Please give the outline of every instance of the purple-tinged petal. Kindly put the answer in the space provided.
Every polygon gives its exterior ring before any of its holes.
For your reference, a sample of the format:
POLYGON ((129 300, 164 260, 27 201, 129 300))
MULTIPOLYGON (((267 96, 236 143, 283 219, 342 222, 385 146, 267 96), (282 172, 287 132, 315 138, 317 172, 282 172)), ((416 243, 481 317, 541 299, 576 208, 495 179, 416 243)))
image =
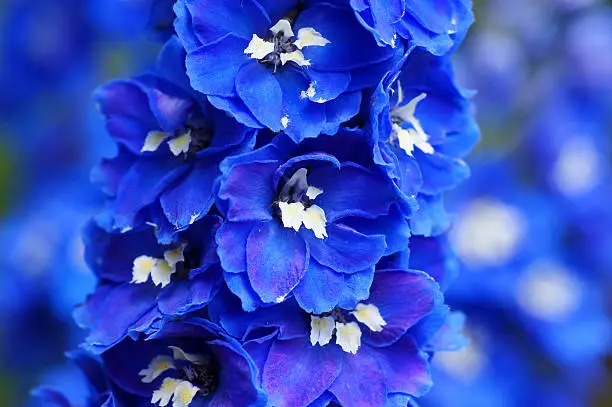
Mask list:
POLYGON ((387 397, 387 392, 384 375, 379 364, 370 348, 366 346, 362 346, 355 355, 346 353, 344 354, 341 372, 331 387, 330 390, 336 397, 341 405, 346 406, 383 407, 387 397))
POLYGON ((329 237, 322 239, 317 238, 312 231, 304 229, 299 232, 309 244, 311 254, 319 263, 341 273, 352 273, 363 270, 377 263, 384 253, 386 248, 385 239, 383 235, 376 235, 370 236, 362 234, 346 226, 332 223, 327 225, 326 230, 329 237))
POLYGON ((283 93, 280 84, 275 76, 270 69, 263 65, 253 61, 242 66, 235 77, 235 87, 238 95, 258 121, 268 127, 273 131, 281 131, 283 128, 281 122, 283 99, 283 93))
POLYGON ((189 168, 189 164, 181 164, 173 157, 163 160, 143 157, 132 166, 123 179, 117 193, 117 196, 111 207, 115 215, 117 226, 119 228, 131 227, 139 210, 152 203, 157 199, 160 194, 189 168))
POLYGON ((177 182, 160 196, 160 202, 164 212, 169 222, 178 230, 183 230, 208 213, 214 201, 213 187, 218 174, 217 163, 213 161, 199 161, 187 175, 181 180, 177 182))
POLYGON ((308 178, 309 184, 324 190, 324 193, 317 197, 316 204, 325 210, 328 222, 332 222, 342 217, 351 216, 361 216, 371 218, 389 213, 389 207, 396 197, 390 182, 383 174, 376 173, 356 164, 344 162, 340 170, 330 167, 323 167, 313 170, 308 178), (364 191, 376 191, 376 194, 364 194, 364 191))
POLYGON ((231 273, 239 273, 246 272, 247 267, 246 254, 246 244, 248 237, 257 222, 225 222, 218 230, 216 235, 217 251, 222 266, 225 271, 231 273))
POLYGON ((247 270, 252 287, 259 295, 264 302, 280 302, 297 286, 307 271, 309 260, 309 250, 307 245, 298 233, 288 228, 282 227, 276 219, 268 222, 262 223, 252 229, 247 242, 247 270))
POLYGON ((88 265, 98 278, 104 281, 121 282, 127 282, 131 280, 133 263, 134 259, 142 254, 157 257, 163 255, 157 242, 152 228, 146 228, 123 233, 109 233, 92 221, 85 227, 84 234, 85 253, 84 257, 88 265))
POLYGON ((430 376, 429 366, 426 354, 419 351, 410 335, 406 335, 389 347, 374 348, 372 353, 378 361, 381 367, 386 381, 387 391, 390 393, 404 393, 416 396, 422 396, 430 389, 433 383, 430 376))
POLYGON ((190 114, 195 103, 192 98, 178 87, 163 80, 156 76, 150 74, 146 74, 138 77, 133 80, 141 86, 142 91, 146 93, 148 100, 150 109, 156 119, 159 126, 163 131, 172 132, 185 124, 190 114))
POLYGON ((80 326, 90 329, 90 333, 86 340, 86 345, 89 350, 96 353, 101 352, 116 344, 124 338, 131 327, 144 314, 154 307, 158 289, 151 284, 137 284, 125 283, 117 286, 105 285, 99 286, 96 290, 76 312, 75 317, 80 326))
POLYGON ((117 155, 115 157, 108 159, 103 159, 100 164, 93 168, 91 175, 91 182, 100 188, 103 192, 112 197, 116 196, 117 191, 125 174, 129 171, 137 157, 130 153, 125 147, 119 146, 117 155))
POLYGON ((305 337, 291 340, 283 341, 277 340, 271 347, 264 369, 262 380, 263 389, 267 391, 271 403, 278 407, 305 407, 318 398, 332 385, 340 373, 342 365, 343 354, 341 348, 337 346, 312 347, 305 337))
POLYGON ((282 304, 262 307, 250 312, 243 311, 237 298, 226 290, 221 290, 209 306, 209 311, 212 319, 217 322, 232 336, 245 341, 253 333, 258 333, 261 328, 267 328, 277 330, 279 339, 291 339, 299 337, 309 337, 309 321, 304 312, 293 299, 289 299, 282 304))
POLYGON ((105 119, 107 131, 118 143, 124 145, 134 154, 139 154, 149 131, 160 128, 150 109, 148 99, 145 93, 135 82, 124 80, 118 80, 109 83, 98 89, 95 93, 94 97, 105 119))
POLYGON ((257 370, 245 351, 239 344, 225 340, 215 340, 208 343, 220 365, 220 369, 218 378, 219 382, 217 389, 213 392, 209 406, 212 407, 222 407, 243 405, 244 406, 253 406, 258 397, 258 392, 254 385, 254 379, 256 378, 257 370))
POLYGON ((271 347, 275 340, 276 332, 274 332, 268 335, 250 340, 244 343, 245 351, 250 355, 258 369, 257 383, 259 384, 262 382, 262 378, 264 366, 269 354, 271 347))
POLYGON ((336 272, 322 265, 311 259, 309 263, 309 270, 294 291, 294 295, 301 308, 307 312, 317 314, 331 311, 338 303, 344 286, 344 275, 336 272))
POLYGON ((186 58, 186 68, 192 87, 196 90, 206 95, 225 96, 231 96, 235 95, 235 79, 240 69, 244 64, 249 63, 249 58, 242 52, 249 43, 244 40, 232 35, 228 35, 215 42, 202 46, 196 50, 188 54, 186 58))
POLYGON ((388 346, 396 341, 411 327, 426 315, 430 313, 441 299, 442 295, 436 282, 428 275, 419 271, 401 271, 389 270, 377 272, 367 302, 376 306, 387 324, 381 332, 374 332, 367 330, 363 333, 363 341, 376 346, 388 346))
POLYGON ((277 168, 279 163, 276 161, 263 161, 261 162, 255 162, 239 164, 232 167, 229 172, 222 180, 218 195, 220 199, 228 201, 227 219, 233 222, 241 221, 260 220, 272 220, 272 212, 270 206, 275 201, 275 192, 273 182, 273 175, 277 168))
POLYGON ((223 280, 221 270, 217 267, 212 267, 205 272, 198 275, 193 279, 177 279, 162 291, 158 300, 158 307, 161 313, 172 317, 180 316, 192 311, 202 308, 208 304, 215 295, 221 286, 223 280))

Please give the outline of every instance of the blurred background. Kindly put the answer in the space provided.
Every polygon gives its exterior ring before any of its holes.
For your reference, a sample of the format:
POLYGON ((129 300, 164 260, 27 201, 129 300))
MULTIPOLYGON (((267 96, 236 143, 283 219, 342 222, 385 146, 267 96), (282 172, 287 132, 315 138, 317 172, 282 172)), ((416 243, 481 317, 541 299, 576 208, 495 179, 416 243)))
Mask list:
MULTIPOLYGON (((475 90, 475 111, 483 131, 482 141, 469 159, 473 177, 447 198, 447 209, 456 219, 453 229, 440 241, 453 244, 459 260, 446 265, 460 274, 446 296, 450 304, 467 315, 465 334, 471 343, 460 352, 441 352, 433 359, 435 388, 423 402, 424 407, 612 407, 612 295, 612 43, 612 1, 597 0, 475 0, 476 23, 455 57, 458 80, 464 87, 475 90)), ((72 309, 94 286, 82 259, 81 224, 101 207, 101 195, 89 182, 89 170, 103 156, 110 156, 115 152, 91 99, 92 90, 110 79, 132 76, 152 66, 160 46, 155 40, 168 22, 160 21, 149 0, 0 0, 0 239, 3 249, 0 255, 0 406, 26 406, 30 388, 39 383, 72 380, 73 371, 64 365, 63 353, 79 343, 83 335, 72 322, 72 309)))

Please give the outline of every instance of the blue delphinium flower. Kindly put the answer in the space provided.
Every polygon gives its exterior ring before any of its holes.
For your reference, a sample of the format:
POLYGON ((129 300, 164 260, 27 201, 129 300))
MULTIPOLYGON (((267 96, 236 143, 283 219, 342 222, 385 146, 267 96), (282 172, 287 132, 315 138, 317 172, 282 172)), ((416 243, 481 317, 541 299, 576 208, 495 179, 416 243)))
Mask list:
POLYGON ((452 67, 448 58, 435 56, 416 50, 410 54, 398 75, 391 75, 381 82, 372 97, 372 110, 369 124, 374 140, 375 160, 386 169, 405 199, 416 195, 420 209, 411 220, 412 233, 422 235, 437 235, 448 229, 449 220, 442 206, 441 193, 456 186, 469 176, 469 169, 461 159, 471 150, 479 138, 479 130, 471 114, 471 105, 454 81, 452 67))
POLYGON ((397 58, 402 56, 404 47, 400 42, 396 48, 378 46, 370 34, 360 25, 348 4, 337 2, 312 1, 303 3, 297 0, 279 2, 266 0, 230 1, 221 2, 206 0, 179 0, 175 6, 176 18, 175 27, 178 35, 187 52, 186 64, 191 83, 194 89, 205 94, 213 105, 229 112, 239 121, 251 127, 267 127, 275 131, 283 130, 297 142, 308 137, 316 137, 322 132, 334 134, 340 124, 358 113, 361 101, 360 89, 376 84, 397 58))
MULTIPOLYGON (((181 86, 184 75, 179 65, 173 65, 178 55, 183 55, 171 39, 163 50, 160 58, 158 70, 163 77, 147 74, 128 80, 114 80, 96 92, 96 99, 105 118, 108 131, 119 145, 119 151, 116 157, 105 161, 94 171, 94 180, 100 183, 111 198, 108 211, 112 219, 106 227, 123 229, 133 227, 145 220, 171 224, 170 233, 182 230, 208 213, 214 201, 214 187, 218 172, 218 163, 229 154, 242 152, 252 148, 255 130, 247 128, 235 121, 225 113, 216 109, 206 102, 195 99, 181 86), (159 213, 161 207, 162 216, 146 214, 137 220, 138 214, 149 209, 159 213), (171 83, 167 78, 177 81, 171 83)), ((159 238, 166 241, 171 240, 171 236, 166 233, 159 238)))
POLYGON ((362 25, 371 31, 379 44, 395 46, 398 41, 398 36, 409 40, 411 44, 422 48, 435 55, 441 55, 449 51, 462 40, 474 20, 472 12, 472 0, 407 1, 395 0, 350 0, 350 4, 362 25))
POLYGON ((146 340, 127 338, 101 355, 105 370, 109 378, 119 390, 129 395, 133 401, 130 405, 154 405, 165 406, 171 401, 175 407, 199 406, 224 407, 230 406, 261 407, 266 406, 266 398, 257 383, 257 369, 252 359, 239 343, 222 332, 218 326, 206 320, 198 318, 191 318, 178 322, 172 322, 146 340))
POLYGON ((77 319, 81 326, 91 330, 86 342, 90 350, 100 352, 116 344, 128 334, 135 335, 139 332, 151 332, 165 320, 175 318, 205 307, 221 286, 223 279, 216 252, 214 237, 220 222, 218 217, 209 215, 196 222, 189 230, 179 233, 174 241, 166 245, 160 245, 157 240, 154 227, 146 226, 123 233, 109 233, 92 222, 86 230, 86 260, 99 279, 99 284, 95 291, 79 309, 77 319))
POLYGON ((380 257, 406 249, 410 229, 400 207, 402 202, 385 173, 371 163, 368 137, 362 130, 341 130, 336 136, 324 136, 297 144, 284 134, 277 135, 271 143, 253 152, 229 158, 221 164, 222 173, 217 204, 226 219, 217 234, 218 251, 227 283, 232 291, 242 298, 244 309, 251 310, 264 303, 283 302, 291 293, 305 310, 324 313, 339 305, 350 308, 366 296, 373 277, 374 268, 380 257), (363 194, 374 190, 376 194, 363 194), (349 142, 351 149, 344 148, 349 142))
POLYGON ((217 320, 233 336, 245 341, 245 349, 250 353, 259 369, 259 379, 272 404, 279 407, 325 406, 329 403, 350 406, 356 405, 383 406, 397 398, 403 399, 424 394, 431 385, 427 357, 424 350, 445 320, 446 311, 438 286, 431 277, 420 271, 382 270, 377 272, 368 298, 351 308, 337 307, 327 313, 309 313, 302 310, 293 298, 281 304, 265 307, 249 313, 242 311, 238 299, 224 289, 211 304, 209 311, 213 320, 217 320))
POLYGON ((155 405, 166 406, 171 402, 174 407, 199 406, 253 406, 262 407, 266 405, 266 398, 256 383, 257 370, 252 359, 238 342, 224 334, 219 327, 204 319, 191 318, 183 321, 170 323, 154 335, 138 340, 127 338, 99 356, 95 357, 82 351, 72 352, 69 356, 79 367, 84 377, 74 383, 61 383, 57 386, 40 386, 33 393, 41 399, 32 403, 32 407, 46 406, 59 407, 91 407, 106 406, 110 407, 155 405))

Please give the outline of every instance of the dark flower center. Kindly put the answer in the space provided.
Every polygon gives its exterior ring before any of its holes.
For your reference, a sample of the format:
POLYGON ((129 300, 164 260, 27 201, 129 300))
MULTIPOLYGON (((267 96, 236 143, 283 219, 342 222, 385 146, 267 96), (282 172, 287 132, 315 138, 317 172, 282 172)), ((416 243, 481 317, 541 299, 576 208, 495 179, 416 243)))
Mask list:
POLYGON ((283 31, 279 31, 277 34, 269 36, 266 41, 274 43, 274 51, 265 56, 260 62, 273 66, 274 66, 274 71, 276 71, 277 67, 282 64, 281 58, 281 54, 285 53, 289 53, 298 49, 294 44, 294 40, 290 38, 286 38, 283 31))
POLYGON ((179 369, 179 378, 190 382, 199 388, 199 393, 203 396, 207 396, 213 393, 216 389, 218 385, 218 373, 216 369, 208 365, 202 365, 188 364, 180 368, 179 369))

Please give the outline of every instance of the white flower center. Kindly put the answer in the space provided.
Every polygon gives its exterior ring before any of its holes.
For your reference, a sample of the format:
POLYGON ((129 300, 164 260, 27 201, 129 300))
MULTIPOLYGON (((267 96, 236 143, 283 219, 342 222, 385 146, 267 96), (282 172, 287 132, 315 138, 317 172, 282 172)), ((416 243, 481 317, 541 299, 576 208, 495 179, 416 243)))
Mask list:
POLYGON ((542 261, 531 265, 521 276, 517 285, 516 297, 519 305, 528 313, 537 318, 551 322, 562 322, 572 315, 580 305, 582 297, 582 292, 579 284, 567 270, 560 265, 546 261, 542 261))
POLYGON ((186 245, 180 245, 176 249, 170 250, 164 252, 164 259, 159 259, 145 255, 142 255, 133 260, 132 278, 131 283, 139 284, 147 282, 150 276, 154 284, 157 286, 161 285, 162 289, 170 283, 172 274, 176 272, 176 264, 184 261, 184 257, 183 252, 186 245))
POLYGON ((294 33, 291 27, 291 23, 286 19, 282 19, 269 29, 272 34, 269 38, 263 39, 254 34, 244 53, 250 55, 251 58, 273 65, 275 69, 280 65, 284 65, 288 62, 293 62, 299 66, 310 66, 310 61, 306 60, 301 50, 306 47, 313 46, 325 46, 330 42, 314 29, 309 27, 300 29, 297 35, 297 39, 293 40, 294 33))
POLYGON ((398 103, 391 112, 393 122, 392 127, 393 131, 389 141, 397 139, 400 147, 409 155, 412 156, 415 147, 427 154, 433 154, 435 151, 429 142, 429 137, 421 126, 420 121, 415 117, 416 108, 419 102, 426 98, 426 94, 422 93, 413 99, 405 105, 400 107, 399 105, 403 100, 403 92, 401 87, 398 83, 398 103), (405 130, 400 123, 408 123, 411 127, 405 130))
MULTIPOLYGON (((324 210, 320 207, 316 205, 311 205, 307 208, 302 202, 286 202, 280 201, 278 203, 281 214, 281 220, 285 228, 293 228, 296 232, 299 231, 302 225, 308 230, 312 230, 317 238, 322 239, 328 237, 326 230, 326 218, 324 210)), ((306 196, 312 201, 322 194, 323 190, 309 185, 306 191, 306 196)))
MULTIPOLYGON (((141 148, 141 152, 154 152, 160 147, 163 142, 171 138, 174 134, 158 131, 150 131, 145 139, 143 147, 141 148)), ((188 153, 192 142, 191 132, 188 131, 183 134, 168 141, 168 145, 173 155, 178 156, 182 153, 188 153)))
POLYGON ((481 198, 473 201, 464 209, 460 210, 456 223, 450 234, 451 239, 457 252, 463 261, 473 266, 483 266, 487 267, 504 265, 513 256, 526 233, 528 224, 524 216, 519 210, 500 201, 488 198, 481 198))
MULTIPOLYGON (((151 383, 166 371, 183 369, 183 375, 190 379, 199 379, 195 368, 205 364, 206 358, 200 355, 190 354, 175 346, 169 346, 173 353, 173 357, 162 355, 157 356, 152 360, 147 368, 140 371, 141 381, 145 383, 151 383), (178 368, 175 362, 184 361, 188 362, 189 366, 185 368, 178 368)), ((161 407, 167 406, 172 399, 172 407, 188 407, 192 402, 197 393, 201 392, 206 395, 210 388, 201 388, 195 385, 188 380, 166 377, 159 388, 152 393, 151 404, 157 404, 161 407)))
MULTIPOLYGON (((318 345, 323 346, 329 344, 335 332, 336 338, 336 342, 345 352, 355 354, 361 345, 361 339, 362 333, 360 325, 356 322, 345 322, 345 311, 339 309, 335 309, 330 313, 326 313, 322 315, 311 315, 311 324, 310 341, 313 346, 318 345)), ((386 323, 376 306, 371 304, 365 304, 359 303, 351 313, 358 322, 362 323, 368 327, 372 332, 381 332, 386 323)))

